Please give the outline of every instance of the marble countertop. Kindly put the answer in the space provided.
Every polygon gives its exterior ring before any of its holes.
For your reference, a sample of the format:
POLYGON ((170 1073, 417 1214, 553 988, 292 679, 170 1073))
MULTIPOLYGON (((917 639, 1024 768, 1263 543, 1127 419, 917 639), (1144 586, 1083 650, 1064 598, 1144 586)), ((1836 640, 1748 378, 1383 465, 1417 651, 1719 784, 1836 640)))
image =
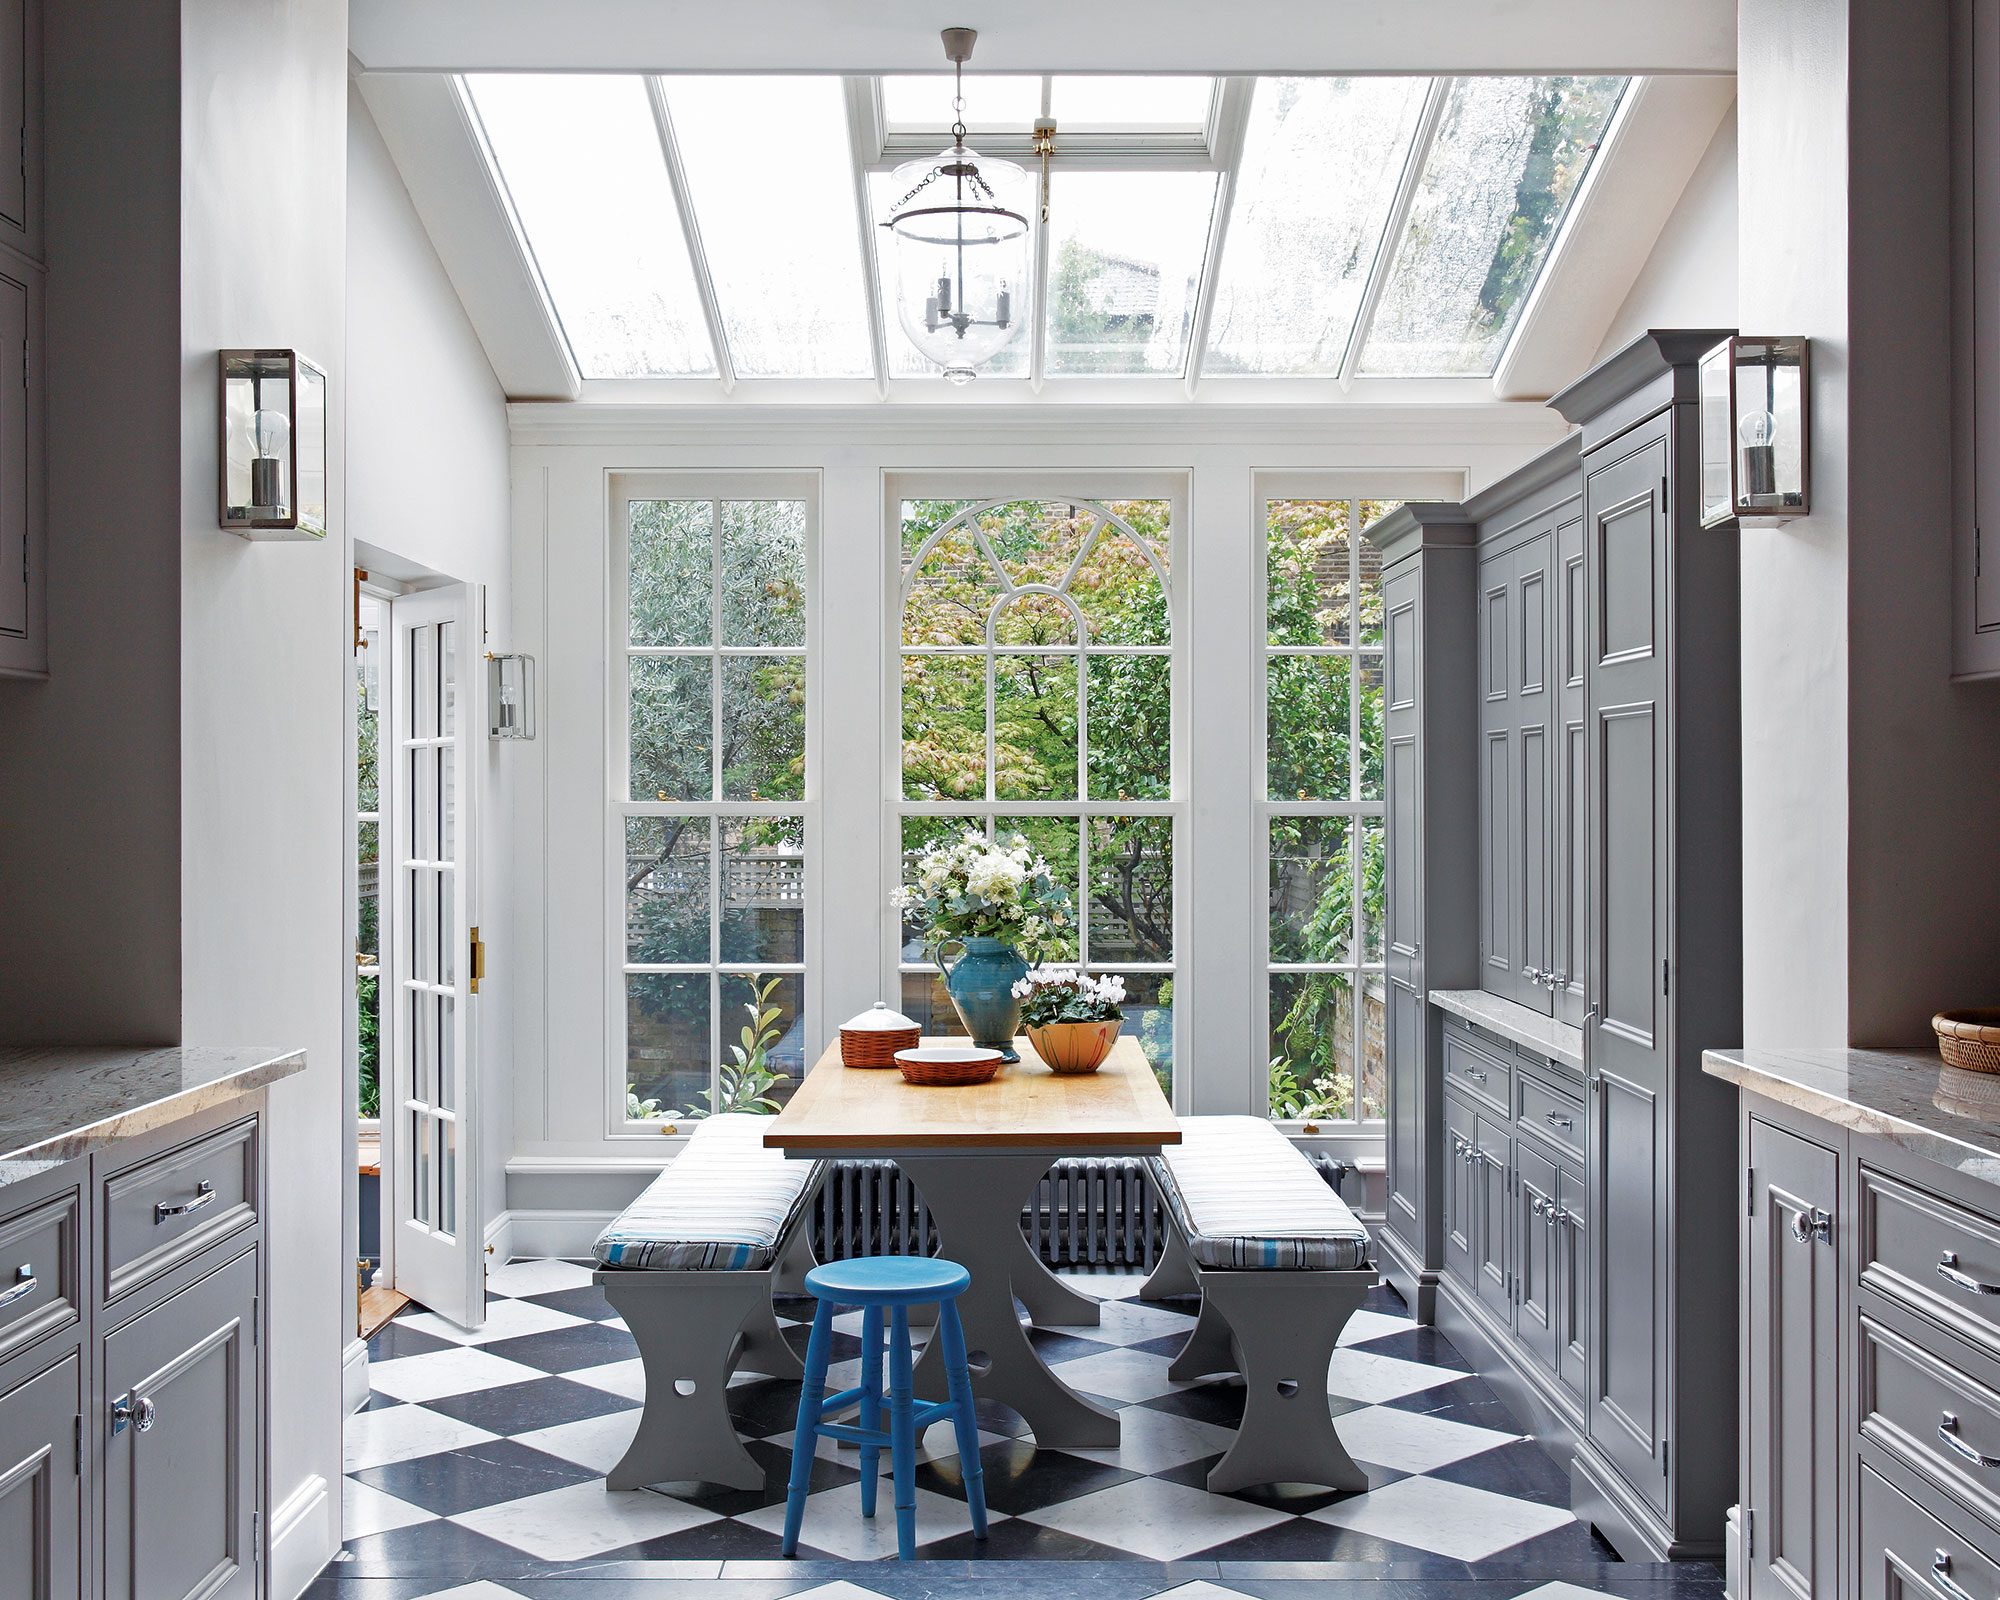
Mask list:
POLYGON ((31 1177, 63 1162, 149 1132, 302 1071, 307 1064, 304 1051, 266 1047, 51 1045, 0 1047, 0 1187, 31 1177))
POLYGON ((1703 1054, 1703 1071, 1760 1095, 1848 1129, 1881 1137, 1907 1151, 2000 1186, 2000 1077, 1946 1066, 1934 1050, 1795 1049, 1711 1050, 1703 1054))
POLYGON ((1428 992, 1428 999, 1444 1011, 1492 1030, 1516 1044, 1563 1063, 1579 1073, 1584 1071, 1582 1033, 1579 1029, 1482 990, 1433 990, 1428 992))

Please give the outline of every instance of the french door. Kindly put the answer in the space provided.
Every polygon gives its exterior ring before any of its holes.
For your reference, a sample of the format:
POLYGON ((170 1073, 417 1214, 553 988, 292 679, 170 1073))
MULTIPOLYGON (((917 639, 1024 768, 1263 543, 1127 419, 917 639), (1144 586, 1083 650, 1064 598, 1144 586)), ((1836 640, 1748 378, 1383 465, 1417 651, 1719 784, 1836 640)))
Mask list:
POLYGON ((392 740, 382 762, 392 872, 383 874, 388 982, 382 986, 382 1036, 387 1062, 381 1122, 383 1163, 392 1174, 392 1226, 384 1231, 385 1258, 392 1287, 466 1328, 479 1326, 484 1308, 483 1223, 477 1212, 476 930, 476 755, 483 748, 478 620, 473 586, 455 585, 397 598, 390 605, 392 740))

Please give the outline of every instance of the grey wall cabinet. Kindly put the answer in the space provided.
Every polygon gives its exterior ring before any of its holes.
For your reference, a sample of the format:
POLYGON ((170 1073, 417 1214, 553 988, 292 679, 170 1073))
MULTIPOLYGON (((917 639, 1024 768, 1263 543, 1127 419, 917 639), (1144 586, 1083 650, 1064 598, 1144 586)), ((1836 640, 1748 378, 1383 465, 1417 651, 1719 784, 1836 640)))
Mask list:
POLYGON ((1588 1003, 1586 992, 1588 917, 1587 825, 1588 810, 1585 691, 1589 616, 1580 497, 1563 508, 1556 518, 1554 592, 1557 610, 1555 628, 1556 721, 1553 732, 1554 756, 1552 982, 1553 1015, 1569 1026, 1582 1027, 1588 1003))
POLYGON ((46 522, 43 423, 45 376, 43 309, 46 270, 41 253, 41 12, 38 0, 0 0, 0 676, 41 677, 47 674, 46 522))
POLYGON ((1377 1259, 1420 1321, 1430 1322, 1446 1249, 1445 1191, 1461 1177, 1447 1151, 1441 1099, 1442 1041, 1439 1015, 1425 1002, 1430 987, 1469 987, 1477 983, 1473 888, 1478 849, 1473 829, 1475 737, 1473 650, 1474 526, 1456 506, 1406 505, 1367 530, 1383 554, 1385 751, 1384 798, 1388 816, 1385 897, 1387 1183, 1377 1259))
POLYGON ((1954 366, 1954 497, 1953 670, 1958 677, 2000 677, 2000 546, 1992 563, 1985 562, 1984 532, 1992 529, 2000 542, 2000 297, 1991 292, 1995 264, 2000 262, 2000 0, 1957 0, 1953 7, 1952 153, 1954 318, 1958 359, 1954 366))

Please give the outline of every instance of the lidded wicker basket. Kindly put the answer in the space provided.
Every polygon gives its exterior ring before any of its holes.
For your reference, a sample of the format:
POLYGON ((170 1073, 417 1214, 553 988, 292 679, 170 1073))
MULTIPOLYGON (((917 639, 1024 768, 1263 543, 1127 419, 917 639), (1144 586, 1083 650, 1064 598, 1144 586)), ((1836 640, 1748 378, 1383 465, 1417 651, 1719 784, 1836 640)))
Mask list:
POLYGON ((898 1051, 915 1048, 920 1041, 921 1027, 917 1022, 889 1008, 886 1002, 878 1001, 867 1011, 843 1024, 839 1031, 842 1063, 848 1067, 873 1068, 894 1068, 897 1064, 895 1058, 898 1051))
POLYGON ((1970 1071, 2000 1074, 2000 1008, 1980 1008, 1941 1012, 1933 1017, 1932 1024, 1942 1057, 1948 1065, 1970 1071))

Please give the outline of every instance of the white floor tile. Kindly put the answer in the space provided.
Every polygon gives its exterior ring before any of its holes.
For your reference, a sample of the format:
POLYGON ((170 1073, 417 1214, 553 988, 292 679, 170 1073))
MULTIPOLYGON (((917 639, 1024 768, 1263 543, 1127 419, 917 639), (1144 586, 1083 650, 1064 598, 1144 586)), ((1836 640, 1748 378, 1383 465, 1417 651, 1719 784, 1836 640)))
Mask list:
POLYGON ((1063 1362, 1055 1369, 1065 1385, 1082 1392, 1127 1402, 1148 1400, 1174 1391, 1178 1386, 1168 1376, 1169 1358, 1128 1348, 1121 1348, 1063 1362))
POLYGON ((344 1471, 353 1472, 451 1450, 463 1449, 492 1441, 497 1435, 454 1418, 413 1405, 403 1405, 357 1412, 347 1417, 344 1429, 344 1471))
POLYGON ((1109 1344, 1128 1345, 1147 1341, 1164 1335, 1190 1332, 1195 1324, 1192 1316, 1183 1315, 1141 1302, 1112 1299, 1102 1305, 1099 1326, 1052 1330, 1073 1333, 1079 1337, 1109 1344))
POLYGON ((486 1320, 478 1330, 465 1330, 438 1314, 425 1312, 399 1318, 399 1325, 465 1346, 475 1346, 499 1340, 581 1325, 585 1319, 525 1300, 501 1299, 488 1302, 486 1320))
POLYGON ((1336 1349, 1329 1366, 1328 1393, 1373 1405, 1462 1379, 1465 1373, 1356 1349, 1336 1349))
POLYGON ((1203 1580, 1199 1580, 1183 1584, 1154 1596, 1151 1600, 1250 1600, 1243 1592, 1203 1580))
POLYGON ((844 1580, 839 1580, 811 1588, 790 1596, 788 1600, 886 1600, 879 1593, 844 1580))
POLYGON ((1175 1560, 1287 1520, 1288 1513, 1146 1476, 1024 1515, 1023 1519, 1156 1561, 1175 1560))
POLYGON ((636 1432, 641 1412, 633 1409, 561 1424, 514 1436, 516 1442, 605 1475, 624 1456, 636 1432))
POLYGON ((421 1596, 418 1600, 524 1600, 519 1592, 489 1580, 477 1580, 421 1596))
MULTIPOLYGON (((955 1429, 950 1420, 934 1424, 917 1437, 917 1465, 956 1458, 958 1453, 955 1429)), ((858 1469, 858 1448, 821 1435, 815 1442, 815 1457, 858 1469)), ((789 1455, 795 1435, 792 1431, 770 1437, 767 1442, 789 1455)), ((877 1461, 880 1474, 886 1477, 892 1474, 893 1463, 890 1451, 885 1447, 877 1461)), ((1006 1441, 1008 1436, 982 1431, 978 1435, 981 1447, 1006 1441)))
POLYGON ((1369 1407, 1341 1415, 1335 1422, 1336 1430, 1352 1457, 1407 1473, 1423 1474, 1515 1440, 1522 1436, 1390 1407, 1369 1407))
POLYGON ((1526 1540, 1574 1522, 1570 1512, 1432 1478, 1410 1477, 1369 1493, 1332 1504, 1307 1514, 1313 1519, 1461 1561, 1481 1561, 1526 1540))
POLYGON ((590 1270, 560 1259, 543 1258, 519 1260, 488 1268, 486 1282, 488 1292, 508 1296, 540 1295, 589 1285, 593 1280, 590 1270))
POLYGON ((435 1519, 436 1514, 348 1477, 343 1483, 342 1536, 346 1541, 435 1519))
MULTIPOLYGON (((898 1552, 893 1492, 886 1485, 878 1490, 877 1513, 871 1520, 861 1516, 858 1483, 851 1483, 808 1496, 801 1533, 801 1543, 845 1560, 894 1559, 898 1552)), ((963 1501, 917 1488, 915 1543, 920 1545, 970 1532, 969 1509, 963 1501)), ((781 1504, 745 1513, 735 1520, 782 1535, 786 1507, 781 1504)), ((989 1525, 1006 1519, 989 1510, 989 1525)))
POLYGON ((1338 1339, 1338 1345, 1346 1346, 1410 1331, 1418 1326, 1413 1319, 1360 1310, 1351 1314, 1338 1339))
POLYGON ((405 1401, 419 1403, 547 1376, 537 1369, 473 1348, 457 1348, 369 1363, 368 1375, 372 1391, 405 1401))
POLYGON ((1606 1591, 1594 1591, 1565 1582, 1551 1582, 1517 1596, 1514 1600, 1614 1600, 1606 1591))
POLYGON ((466 1512, 450 1520, 546 1561, 579 1561, 622 1546, 681 1531, 717 1519, 716 1515, 675 1499, 643 1491, 609 1492, 601 1479, 466 1512))
POLYGON ((1140 1406, 1127 1406, 1120 1410, 1121 1442, 1116 1450, 1080 1449, 1068 1452, 1140 1473, 1155 1473, 1228 1450, 1235 1440, 1235 1430, 1140 1406))
POLYGON ((613 1393, 637 1402, 644 1402, 645 1385, 642 1361, 636 1358, 626 1360, 565 1372, 563 1377, 609 1393, 613 1393))

